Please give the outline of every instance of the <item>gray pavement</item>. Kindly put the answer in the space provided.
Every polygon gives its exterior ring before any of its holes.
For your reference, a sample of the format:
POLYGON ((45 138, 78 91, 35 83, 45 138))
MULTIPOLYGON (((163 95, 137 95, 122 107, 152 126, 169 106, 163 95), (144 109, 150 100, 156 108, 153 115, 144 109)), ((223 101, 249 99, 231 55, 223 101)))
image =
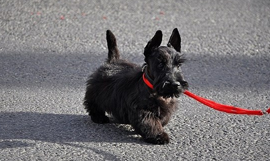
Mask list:
POLYGON ((118 39, 119 48, 123 57, 140 64, 144 63, 142 52, 148 40, 152 37, 156 30, 161 29, 164 33, 164 45, 166 44, 173 28, 178 28, 182 37, 182 50, 188 60, 183 67, 183 71, 190 84, 190 91, 207 98, 226 104, 236 105, 245 108, 266 110, 270 103, 270 0, 214 0, 128 1, 124 0, 112 1, 107 0, 95 1, 79 0, 75 1, 53 0, 44 1, 32 0, 27 1, 13 0, 0 0, 0 150, 0 161, 21 160, 199 160, 270 160, 270 115, 260 116, 249 116, 231 115, 210 109, 185 96, 180 97, 179 109, 165 129, 171 137, 171 143, 167 145, 152 145, 143 142, 130 126, 115 124, 99 125, 92 123, 84 109, 82 104, 87 76, 101 64, 107 57, 105 34, 106 29, 112 30, 118 39))

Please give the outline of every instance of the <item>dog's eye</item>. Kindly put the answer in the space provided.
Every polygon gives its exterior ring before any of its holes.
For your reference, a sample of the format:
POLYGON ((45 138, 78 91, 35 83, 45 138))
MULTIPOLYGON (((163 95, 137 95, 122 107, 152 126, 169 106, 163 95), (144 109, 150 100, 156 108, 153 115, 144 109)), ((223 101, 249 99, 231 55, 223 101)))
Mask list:
POLYGON ((164 63, 160 62, 158 65, 158 66, 160 69, 164 68, 164 63))
POLYGON ((183 63, 177 63, 174 65, 178 68, 180 68, 182 64, 183 63))
POLYGON ((174 63, 177 68, 180 68, 183 63, 184 63, 185 59, 181 58, 181 56, 176 56, 175 61, 174 62, 176 63, 174 63))

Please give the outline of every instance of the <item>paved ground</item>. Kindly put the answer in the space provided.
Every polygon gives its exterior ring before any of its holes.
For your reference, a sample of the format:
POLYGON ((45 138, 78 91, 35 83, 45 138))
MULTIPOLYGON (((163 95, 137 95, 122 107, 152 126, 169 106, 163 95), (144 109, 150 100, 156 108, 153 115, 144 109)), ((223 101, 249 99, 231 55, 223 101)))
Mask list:
POLYGON ((143 63, 142 51, 147 42, 154 34, 156 30, 161 29, 164 33, 164 44, 166 44, 172 30, 177 27, 182 35, 182 49, 188 61, 183 67, 186 78, 190 83, 190 91, 222 103, 235 105, 246 108, 266 110, 270 105, 270 0, 264 0, 211 0, 132 1, 121 0, 115 1, 103 0, 99 1, 73 0, 75 1, 53 0, 44 1, 34 0, 25 1, 15 0, 0 0, 0 150, 0 160, 152 160, 270 160, 270 116, 248 116, 230 115, 213 110, 198 103, 185 96, 180 97, 179 109, 169 124, 166 129, 172 139, 170 145, 156 146, 144 143, 140 137, 136 135, 130 126, 114 124, 100 125, 92 123, 82 106, 82 101, 85 90, 85 83, 87 76, 105 60, 107 54, 105 36, 105 31, 110 28, 118 38, 119 46, 123 57, 141 64, 143 63))

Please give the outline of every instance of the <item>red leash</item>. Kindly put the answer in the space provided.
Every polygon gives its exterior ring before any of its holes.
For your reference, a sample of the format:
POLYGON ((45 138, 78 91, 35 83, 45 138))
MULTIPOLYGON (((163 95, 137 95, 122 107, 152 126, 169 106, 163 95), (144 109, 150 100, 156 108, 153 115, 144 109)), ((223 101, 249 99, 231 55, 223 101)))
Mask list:
POLYGON ((270 108, 265 112, 264 112, 260 110, 250 110, 237 107, 226 105, 218 103, 215 102, 204 98, 196 95, 192 93, 187 90, 183 93, 186 95, 200 102, 205 105, 210 107, 216 110, 228 113, 234 114, 238 114, 255 115, 259 115, 270 114, 270 108))

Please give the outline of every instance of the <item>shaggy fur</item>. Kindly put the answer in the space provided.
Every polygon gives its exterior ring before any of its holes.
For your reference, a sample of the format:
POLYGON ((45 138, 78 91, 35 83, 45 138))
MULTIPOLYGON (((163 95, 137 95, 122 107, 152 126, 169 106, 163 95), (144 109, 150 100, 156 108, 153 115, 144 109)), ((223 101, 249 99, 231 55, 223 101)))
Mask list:
POLYGON ((185 61, 180 53, 181 47, 180 45, 181 41, 180 35, 177 29, 174 29, 167 46, 160 46, 162 39, 162 32, 159 30, 147 44, 144 51, 145 63, 142 67, 127 61, 120 58, 119 52, 117 46, 116 39, 112 32, 109 29, 106 34, 108 49, 108 60, 92 74, 87 82, 87 87, 84 102, 85 108, 91 117, 93 122, 102 124, 105 123, 109 123, 109 119, 105 114, 105 112, 109 113, 121 123, 130 124, 134 127, 135 131, 141 135, 146 142, 157 144, 164 144, 169 143, 169 138, 163 128, 168 122, 171 116, 176 109, 177 106, 175 97, 178 97, 188 87, 188 83, 183 78, 180 68, 181 64, 185 61), (149 88, 144 82, 142 76, 144 72, 146 77, 153 85, 153 89, 149 88))

